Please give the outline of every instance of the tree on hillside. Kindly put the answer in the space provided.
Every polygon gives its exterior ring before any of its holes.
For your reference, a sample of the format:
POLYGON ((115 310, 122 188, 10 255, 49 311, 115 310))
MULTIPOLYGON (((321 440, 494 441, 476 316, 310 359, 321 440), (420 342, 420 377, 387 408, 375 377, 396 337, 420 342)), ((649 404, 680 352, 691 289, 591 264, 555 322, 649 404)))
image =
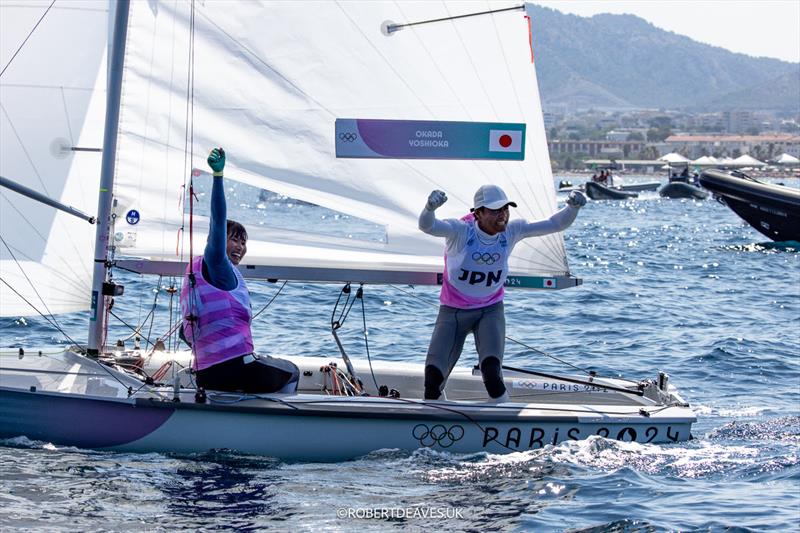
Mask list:
POLYGON ((658 128, 652 128, 648 129, 647 134, 647 140, 650 142, 660 142, 664 140, 672 134, 672 129, 668 126, 665 128, 660 127, 658 128))
POLYGON ((659 129, 660 128, 671 128, 672 124, 671 123, 671 118, 668 116, 656 116, 649 120, 649 125, 653 128, 659 129))
POLYGON ((633 132, 628 135, 627 140, 630 141, 644 141, 645 139, 644 135, 640 132, 633 132))
POLYGON ((644 160, 656 160, 659 156, 659 152, 655 146, 647 146, 638 153, 638 158, 644 160))
POLYGON ((649 123, 650 127, 647 132, 647 140, 650 142, 660 142, 662 141, 672 134, 672 125, 670 117, 666 116, 657 116, 650 119, 649 123))

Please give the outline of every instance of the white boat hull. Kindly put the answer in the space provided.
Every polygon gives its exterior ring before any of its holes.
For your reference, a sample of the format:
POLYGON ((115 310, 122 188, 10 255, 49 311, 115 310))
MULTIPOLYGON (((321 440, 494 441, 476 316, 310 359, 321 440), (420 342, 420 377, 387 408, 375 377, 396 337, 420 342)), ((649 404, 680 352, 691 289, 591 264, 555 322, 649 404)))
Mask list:
POLYGON ((11 371, 11 357, 1 358, 5 377, 0 387, 0 438, 23 436, 37 440, 94 449, 140 452, 200 453, 219 448, 289 460, 333 461, 351 459, 382 449, 414 450, 424 448, 455 453, 506 453, 536 449, 568 440, 580 440, 596 435, 606 438, 647 443, 670 443, 688 440, 695 414, 681 401, 670 406, 651 404, 637 396, 637 402, 622 404, 614 393, 564 395, 564 401, 554 402, 549 392, 550 401, 516 402, 495 405, 483 402, 451 401, 427 402, 412 398, 326 396, 319 394, 278 395, 246 395, 209 392, 205 403, 195 402, 195 390, 180 389, 176 397, 174 388, 138 384, 139 390, 129 396, 127 387, 137 385, 136 380, 69 353, 64 353, 65 375, 52 379, 26 371, 21 362, 37 356, 24 356, 11 371))

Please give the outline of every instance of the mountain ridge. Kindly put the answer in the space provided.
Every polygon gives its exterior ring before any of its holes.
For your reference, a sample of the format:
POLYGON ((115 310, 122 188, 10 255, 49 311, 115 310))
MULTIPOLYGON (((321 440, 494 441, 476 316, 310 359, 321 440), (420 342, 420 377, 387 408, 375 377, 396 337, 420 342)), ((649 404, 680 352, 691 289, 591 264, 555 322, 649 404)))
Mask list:
POLYGON ((769 58, 753 57, 696 41, 689 37, 661 29, 635 15, 600 14, 588 17, 566 14, 550 8, 532 5, 531 14, 532 37, 543 107, 563 105, 572 108, 668 108, 699 112, 737 109, 800 112, 800 64, 769 58))

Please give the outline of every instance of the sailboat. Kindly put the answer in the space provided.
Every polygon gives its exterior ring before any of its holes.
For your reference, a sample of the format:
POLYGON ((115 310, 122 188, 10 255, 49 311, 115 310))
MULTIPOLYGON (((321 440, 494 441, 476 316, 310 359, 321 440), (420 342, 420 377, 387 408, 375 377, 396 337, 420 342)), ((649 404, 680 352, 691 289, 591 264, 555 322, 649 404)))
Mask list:
MULTIPOLYGON (((226 179, 341 212, 381 226, 384 237, 368 241, 279 228, 249 228, 248 255, 239 268, 247 278, 342 283, 440 285, 443 244, 417 230, 417 216, 432 188, 447 190, 450 199, 441 216, 458 217, 469 211, 471 193, 488 181, 521 198, 519 215, 531 220, 546 218, 557 209, 536 77, 527 6, 493 1, 477 13, 473 2, 119 2, 82 1, 0 5, 2 26, 2 206, 1 301, 2 316, 21 316, 34 310, 57 324, 58 313, 88 311, 89 341, 71 348, 25 346, 0 352, 0 439, 17 436, 85 448, 140 452, 199 452, 226 449, 293 460, 343 460, 381 449, 508 453, 594 436, 648 443, 668 443, 689 440, 695 415, 663 372, 652 379, 609 378, 593 375, 551 375, 524 369, 505 369, 511 402, 488 404, 479 373, 471 368, 456 369, 448 381, 445 401, 423 401, 422 364, 350 360, 342 347, 340 357, 292 356, 302 373, 297 394, 248 395, 196 389, 191 371, 177 363, 191 359, 191 351, 116 347, 105 338, 110 306, 126 295, 112 274, 117 270, 178 277, 205 242, 209 220, 198 212, 193 188, 209 148, 223 145, 229 153, 226 179), (377 124, 385 132, 410 127, 402 155, 396 145, 347 146, 377 124), (522 144, 515 154, 491 149, 491 131, 506 131, 522 144), (464 131, 483 148, 471 153, 456 142, 464 131), (136 371, 127 370, 122 361, 141 361, 136 371)), ((559 290, 581 284, 569 271, 563 238, 557 234, 524 241, 511 256, 508 290, 559 290)))

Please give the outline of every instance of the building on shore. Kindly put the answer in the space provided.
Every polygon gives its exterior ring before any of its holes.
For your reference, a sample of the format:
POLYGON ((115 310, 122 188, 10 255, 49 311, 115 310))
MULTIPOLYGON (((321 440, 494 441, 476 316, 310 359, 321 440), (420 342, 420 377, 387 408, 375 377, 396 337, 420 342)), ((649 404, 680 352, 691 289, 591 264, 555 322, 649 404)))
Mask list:
POLYGON ((783 153, 787 153, 795 157, 800 156, 800 136, 787 134, 743 135, 695 135, 682 134, 668 136, 663 143, 669 146, 669 151, 680 153, 691 159, 695 159, 705 155, 717 157, 723 156, 736 157, 747 154, 761 160, 770 159, 783 153))
POLYGON ((619 156, 627 157, 636 156, 648 144, 644 141, 622 141, 600 140, 548 140, 548 148, 551 155, 566 154, 581 154, 595 157, 602 156, 610 157, 619 156))
POLYGON ((664 161, 656 160, 634 160, 618 159, 614 160, 608 159, 590 159, 583 162, 586 169, 595 169, 612 168, 617 171, 622 172, 630 172, 642 174, 663 173, 664 161))

